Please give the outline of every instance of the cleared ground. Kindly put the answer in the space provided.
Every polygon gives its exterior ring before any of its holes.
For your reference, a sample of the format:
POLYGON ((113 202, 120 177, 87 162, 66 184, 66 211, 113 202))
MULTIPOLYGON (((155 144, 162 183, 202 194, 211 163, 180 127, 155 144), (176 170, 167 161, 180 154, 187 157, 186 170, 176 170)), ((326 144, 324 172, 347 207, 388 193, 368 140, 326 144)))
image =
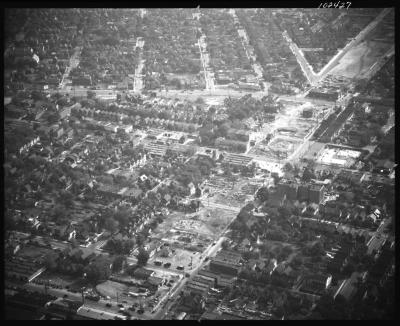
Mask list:
POLYGON ((329 165, 335 165, 345 167, 349 167, 354 164, 357 159, 361 154, 361 152, 353 150, 337 148, 324 148, 320 153, 317 159, 317 163, 329 165))
POLYGON ((182 266, 184 269, 184 271, 188 271, 192 269, 197 266, 200 260, 201 253, 197 252, 193 252, 183 249, 175 248, 174 251, 170 253, 168 257, 159 252, 149 261, 154 264, 154 261, 159 261, 163 263, 161 264, 169 263, 171 264, 170 269, 172 270, 176 270, 178 266, 182 266))
POLYGON ((355 47, 345 54, 338 64, 330 73, 330 75, 338 75, 343 76, 349 78, 357 78, 363 74, 371 68, 376 61, 390 49, 391 44, 386 42, 379 42, 366 40, 355 47))
POLYGON ((158 237, 174 240, 180 237, 179 236, 176 231, 183 232, 182 236, 185 232, 193 235, 192 242, 206 242, 208 238, 217 238, 219 233, 226 227, 235 216, 235 213, 216 208, 206 207, 201 207, 199 211, 197 212, 185 214, 184 212, 172 212, 165 221, 157 227, 153 234, 158 237))

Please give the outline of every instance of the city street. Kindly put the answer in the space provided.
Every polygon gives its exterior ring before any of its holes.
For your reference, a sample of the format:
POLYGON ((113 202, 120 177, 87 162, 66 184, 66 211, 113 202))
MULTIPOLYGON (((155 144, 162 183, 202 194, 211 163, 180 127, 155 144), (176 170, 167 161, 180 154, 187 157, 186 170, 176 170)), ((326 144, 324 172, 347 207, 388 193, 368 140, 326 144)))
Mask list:
POLYGON ((139 51, 139 60, 138 58, 139 63, 135 71, 134 81, 133 90, 135 92, 141 92, 143 88, 143 77, 142 73, 144 66, 145 61, 143 58, 143 47, 145 42, 142 37, 138 37, 137 40, 135 48, 140 50, 139 51))

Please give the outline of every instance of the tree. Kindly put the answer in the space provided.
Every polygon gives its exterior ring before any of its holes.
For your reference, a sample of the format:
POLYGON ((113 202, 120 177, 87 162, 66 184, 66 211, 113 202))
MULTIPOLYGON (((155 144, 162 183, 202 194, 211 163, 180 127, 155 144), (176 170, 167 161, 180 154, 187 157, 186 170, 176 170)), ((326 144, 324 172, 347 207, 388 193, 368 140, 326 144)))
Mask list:
POLYGON ((146 265, 149 258, 149 253, 142 247, 140 247, 139 250, 138 257, 137 255, 138 265, 144 266, 146 265))
POLYGON ((109 277, 111 272, 109 260, 105 258, 101 258, 99 259, 93 263, 87 266, 84 271, 88 280, 95 284, 99 283, 100 281, 105 280, 109 277))
POLYGON ((202 104, 200 105, 205 104, 205 102, 203 98, 202 97, 198 97, 195 102, 197 104, 202 104))
POLYGON ((118 224, 122 227, 124 227, 128 225, 129 221, 129 210, 125 209, 119 209, 114 215, 114 219, 120 223, 118 224))
POLYGON ((118 230, 119 222, 110 217, 106 219, 104 227, 109 231, 112 233, 114 233, 118 230))
POLYGON ((227 240, 224 240, 221 245, 221 246, 223 250, 227 250, 229 248, 229 244, 227 240))
POLYGON ((57 264, 58 254, 54 253, 56 252, 51 251, 46 255, 44 259, 44 263, 45 267, 49 270, 54 270, 57 268, 57 264))
POLYGON ((64 190, 61 190, 58 195, 58 201, 66 207, 71 207, 73 204, 73 197, 74 197, 72 193, 68 191, 64 190))
POLYGON ((312 171, 311 172, 309 168, 305 168, 304 173, 303 171, 302 181, 307 182, 311 180, 311 179, 315 179, 316 177, 312 171))
POLYGON ((126 256, 121 255, 117 255, 119 256, 116 256, 113 262, 112 269, 113 272, 117 272, 121 271, 121 270, 126 262, 127 261, 126 256))
POLYGON ((96 94, 97 93, 91 90, 88 90, 87 93, 87 97, 88 99, 92 99, 95 98, 96 94))
POLYGON ((256 198, 258 199, 262 202, 264 202, 268 200, 269 196, 268 189, 265 187, 263 187, 259 189, 256 194, 256 198))
POLYGON ((291 163, 287 162, 283 167, 283 170, 286 172, 292 172, 294 168, 293 167, 291 163))

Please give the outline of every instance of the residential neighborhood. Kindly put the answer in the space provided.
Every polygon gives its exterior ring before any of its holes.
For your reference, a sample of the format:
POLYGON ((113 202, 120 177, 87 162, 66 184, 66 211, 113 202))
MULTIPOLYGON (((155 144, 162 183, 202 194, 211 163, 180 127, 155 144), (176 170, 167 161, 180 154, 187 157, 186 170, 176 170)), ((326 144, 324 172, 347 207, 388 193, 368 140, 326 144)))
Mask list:
POLYGON ((4 35, 4 255, 5 315, 8 320, 341 320, 395 319, 395 184, 396 180, 394 82, 394 8, 351 8, 344 10, 289 8, 197 8, 9 8, 5 10, 4 35))

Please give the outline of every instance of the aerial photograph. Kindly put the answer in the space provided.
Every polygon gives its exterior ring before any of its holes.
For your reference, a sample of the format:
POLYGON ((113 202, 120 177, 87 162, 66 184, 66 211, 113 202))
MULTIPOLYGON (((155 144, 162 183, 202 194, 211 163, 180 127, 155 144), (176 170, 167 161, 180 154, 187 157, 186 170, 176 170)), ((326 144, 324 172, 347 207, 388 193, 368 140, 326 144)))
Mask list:
POLYGON ((3 119, 3 178, 4 316, 6 320, 309 320, 389 320, 395 318, 395 170, 395 8, 355 8, 348 2, 327 3, 311 8, 19 8, 3 8, 3 74, 4 96, 3 119))

